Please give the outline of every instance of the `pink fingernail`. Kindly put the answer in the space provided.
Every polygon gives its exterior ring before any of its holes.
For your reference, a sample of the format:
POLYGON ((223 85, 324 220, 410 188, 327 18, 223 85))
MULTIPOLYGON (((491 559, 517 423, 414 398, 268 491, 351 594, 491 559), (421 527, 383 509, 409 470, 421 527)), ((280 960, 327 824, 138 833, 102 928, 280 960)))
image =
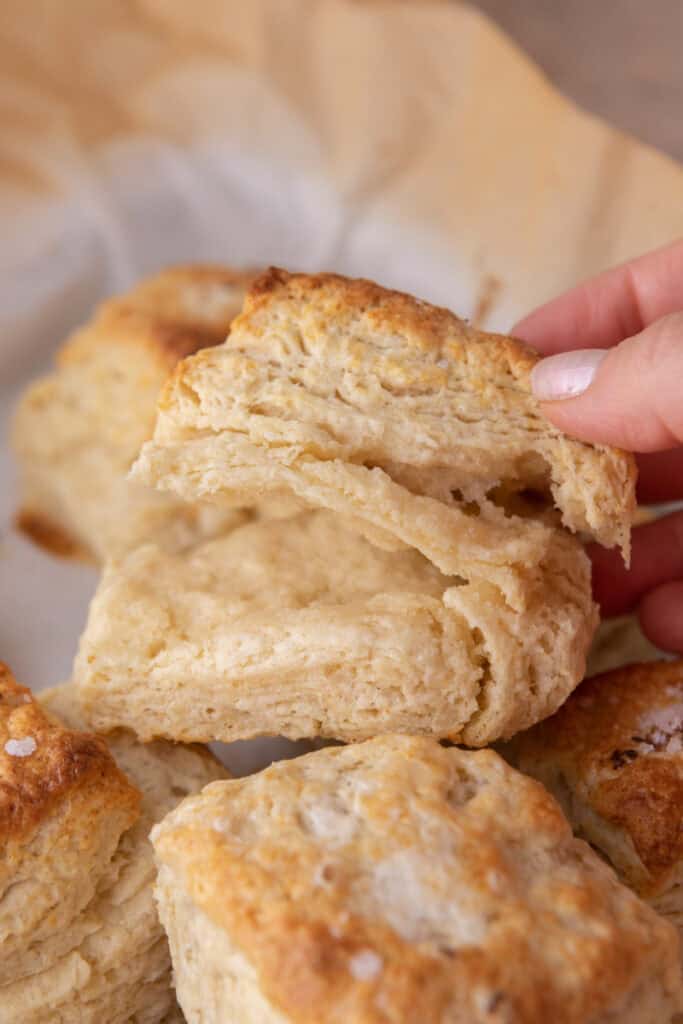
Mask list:
POLYGON ((597 349, 584 349, 554 355, 541 360, 533 369, 531 375, 531 385, 534 396, 543 401, 562 400, 580 395, 590 386, 600 365, 607 354, 607 350, 597 349))

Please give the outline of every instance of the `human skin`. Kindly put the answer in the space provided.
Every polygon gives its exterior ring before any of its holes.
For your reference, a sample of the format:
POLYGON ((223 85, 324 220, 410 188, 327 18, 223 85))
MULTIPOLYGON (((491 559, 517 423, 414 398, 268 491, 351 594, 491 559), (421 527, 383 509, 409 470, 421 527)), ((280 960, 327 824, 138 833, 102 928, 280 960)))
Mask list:
MULTIPOLYGON (((638 499, 644 504, 683 500, 683 239, 602 273, 543 306, 518 323, 512 331, 545 356, 532 373, 532 386, 548 419, 565 432, 585 441, 612 444, 636 453, 639 468, 638 499)), ((683 509, 634 529, 632 562, 628 571, 617 553, 593 546, 590 551, 594 569, 594 590, 604 615, 609 616, 637 610, 643 630, 652 642, 663 649, 683 654, 683 509)))

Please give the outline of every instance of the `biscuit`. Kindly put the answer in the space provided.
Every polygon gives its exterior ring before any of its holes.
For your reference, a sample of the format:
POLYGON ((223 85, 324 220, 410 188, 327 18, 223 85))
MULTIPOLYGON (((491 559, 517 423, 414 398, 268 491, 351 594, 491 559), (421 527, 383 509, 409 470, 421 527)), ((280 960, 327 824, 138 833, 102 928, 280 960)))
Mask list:
POLYGON ((171 946, 178 997, 189 1024, 238 1020, 244 1024, 382 1024, 390 1020, 407 1024, 539 1024, 667 1024, 682 1002, 676 931, 620 883, 588 845, 574 838, 555 801, 536 783, 511 769, 494 752, 445 749, 429 738, 386 736, 351 746, 325 749, 272 767, 246 779, 214 784, 182 804, 151 832, 159 868, 156 896, 171 946))
POLYGON ((116 765, 103 740, 89 734, 67 728, 51 718, 34 699, 29 690, 17 684, 6 665, 0 664, 0 909, 0 985, 30 970, 37 947, 70 926, 94 895, 100 879, 108 872, 122 833, 133 825, 139 814, 140 795, 116 765))
POLYGON ((125 478, 143 442, 151 436, 158 393, 177 361, 200 348, 224 342, 234 316, 239 312, 250 274, 219 267, 188 266, 171 268, 142 282, 126 294, 102 304, 88 324, 74 333, 58 353, 56 370, 30 386, 21 399, 14 421, 13 444, 20 462, 21 506, 16 520, 27 536, 54 553, 103 561, 152 536, 175 547, 243 518, 237 510, 218 513, 166 496, 125 478))
POLYGON ((503 600, 498 589, 482 582, 457 585, 415 550, 388 552, 375 547, 328 512, 308 512, 282 521, 250 523, 224 536, 175 554, 147 544, 104 570, 80 645, 74 673, 86 720, 95 728, 131 727, 144 741, 160 735, 178 740, 232 740, 277 733, 293 739, 323 736, 351 741, 393 731, 433 734, 477 746, 510 735, 554 711, 583 676, 586 653, 595 621, 588 560, 576 539, 557 529, 546 565, 528 584, 525 608, 518 611, 503 600))
POLYGON ((180 364, 162 391, 154 439, 144 445, 131 476, 194 501, 200 498, 228 504, 252 503, 284 489, 311 505, 325 507, 352 519, 376 544, 416 547, 444 573, 496 582, 510 602, 521 601, 519 580, 546 556, 555 518, 549 511, 554 501, 567 528, 587 533, 607 546, 619 544, 627 555, 634 504, 635 464, 632 456, 610 448, 585 444, 562 435, 543 416, 530 391, 529 373, 538 357, 515 339, 478 332, 449 312, 367 282, 326 274, 308 276, 272 269, 257 280, 247 295, 243 313, 233 323, 229 343, 203 351, 180 364))
MULTIPOLYGON (((141 746, 130 733, 119 731, 106 740, 120 768, 138 785, 142 795, 140 819, 122 836, 107 872, 101 876, 93 897, 67 927, 35 948, 30 972, 0 986, 0 1019, 32 1024, 119 1024, 156 1024, 180 1019, 172 987, 168 944, 158 919, 152 893, 155 871, 148 835, 151 827, 188 794, 196 792, 208 782, 225 777, 224 769, 205 750, 162 743, 141 746)), ((64 686, 40 695, 49 712, 72 725, 81 724, 72 687, 64 686)), ((86 875, 77 884, 87 883, 86 875)))
POLYGON ((585 681, 556 715, 513 741, 504 751, 517 767, 542 781, 561 803, 577 834, 587 840, 613 864, 622 880, 683 930, 683 661, 661 662, 624 667, 585 681))

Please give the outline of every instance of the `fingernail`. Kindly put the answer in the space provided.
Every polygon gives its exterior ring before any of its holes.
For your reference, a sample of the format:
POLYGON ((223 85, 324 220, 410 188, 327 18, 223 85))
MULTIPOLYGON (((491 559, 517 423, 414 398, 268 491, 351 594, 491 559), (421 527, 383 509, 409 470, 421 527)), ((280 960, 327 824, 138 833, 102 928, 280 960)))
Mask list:
POLYGON ((531 385, 534 396, 543 401, 559 400, 579 396, 590 386, 601 363, 607 354, 607 350, 595 349, 585 349, 549 356, 536 364, 531 373, 531 385))

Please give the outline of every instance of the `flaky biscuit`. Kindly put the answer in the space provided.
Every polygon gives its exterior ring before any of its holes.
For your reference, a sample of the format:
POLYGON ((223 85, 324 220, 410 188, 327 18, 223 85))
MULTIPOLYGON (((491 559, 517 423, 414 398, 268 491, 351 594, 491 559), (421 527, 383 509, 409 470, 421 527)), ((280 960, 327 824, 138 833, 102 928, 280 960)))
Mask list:
POLYGON ((116 765, 103 740, 85 732, 70 730, 46 714, 27 689, 17 684, 6 665, 0 664, 0 881, 0 984, 27 971, 35 948, 52 935, 67 928, 91 900, 102 877, 108 874, 120 837, 139 817, 140 795, 116 765))
POLYGON ((239 312, 247 285, 253 275, 220 267, 173 267, 142 282, 126 294, 102 304, 88 324, 74 333, 58 353, 56 371, 31 385, 22 398, 14 421, 13 442, 21 468, 21 506, 17 517, 20 527, 39 544, 58 554, 102 559, 120 553, 152 535, 174 547, 243 517, 236 511, 218 513, 165 496, 125 479, 142 443, 151 436, 158 392, 178 360, 203 347, 224 342, 234 316, 239 312))
POLYGON ((529 375, 537 357, 517 340, 478 332, 447 311, 367 282, 327 274, 295 276, 273 268, 250 288, 242 315, 233 324, 229 344, 201 352, 180 364, 162 392, 154 438, 144 446, 132 476, 189 498, 239 503, 286 489, 305 501, 352 517, 375 542, 416 547, 445 573, 495 581, 512 601, 518 597, 516 574, 543 559, 551 527, 542 521, 544 508, 554 501, 566 526, 628 551, 630 523, 634 508, 635 467, 633 457, 609 448, 584 444, 563 435, 543 417, 530 391, 529 375))
MULTIPOLYGON (((143 796, 139 821, 121 837, 108 871, 101 879, 94 896, 69 925, 34 948, 30 973, 0 986, 0 1019, 32 1024, 121 1024, 158 1024, 179 1018, 172 988, 168 945, 157 916, 152 893, 155 871, 148 835, 151 828, 185 796, 202 788, 206 783, 226 776, 224 770, 205 749, 158 743, 143 746, 122 730, 106 738, 120 768, 137 784, 143 796)), ((72 725, 80 725, 81 718, 71 686, 62 686, 40 696, 49 712, 72 725)), ((86 883, 87 879, 77 879, 78 886, 86 883)))
POLYGON ((683 661, 661 662, 624 667, 585 681, 555 716, 514 740, 505 752, 520 769, 541 780, 560 801, 577 834, 583 836, 613 864, 622 879, 683 930, 683 661))
POLYGON ((323 736, 352 740, 392 731, 429 733, 477 745, 520 730, 556 709, 582 676, 594 621, 588 560, 577 541, 560 530, 553 533, 554 548, 538 582, 529 581, 526 607, 520 612, 509 606, 495 587, 483 583, 455 585, 416 551, 385 552, 346 528, 330 512, 308 512, 284 521, 250 523, 225 536, 173 555, 149 544, 106 568, 93 601, 74 670, 87 722, 102 730, 125 725, 145 740, 159 735, 180 740, 230 740, 274 733, 293 738, 323 736))
POLYGON ((405 1024, 608 1024, 666 1024, 682 1002, 676 931, 622 885, 587 845, 576 839, 552 798, 536 783, 511 769, 494 752, 445 749, 433 740, 392 736, 306 755, 242 780, 214 784, 183 803, 151 833, 159 866, 156 894, 171 946, 179 1000, 189 1024, 238 1020, 244 1024, 381 1024, 391 1020, 405 1024))

